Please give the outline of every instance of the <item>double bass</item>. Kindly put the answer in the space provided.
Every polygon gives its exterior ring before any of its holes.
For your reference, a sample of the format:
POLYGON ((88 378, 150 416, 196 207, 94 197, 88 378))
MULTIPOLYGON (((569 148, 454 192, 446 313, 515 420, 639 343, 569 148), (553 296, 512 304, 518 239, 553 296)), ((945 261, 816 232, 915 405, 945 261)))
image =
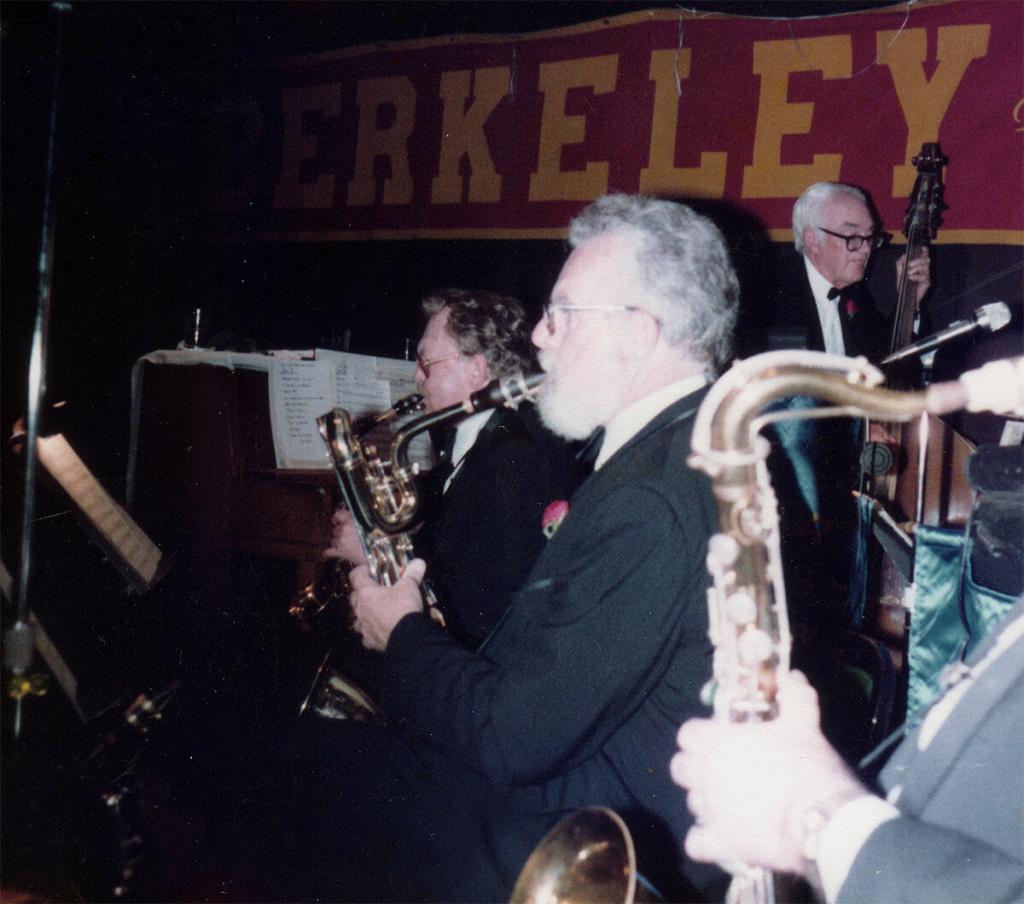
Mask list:
MULTIPOLYGON (((882 636, 905 642, 907 612, 912 601, 908 589, 912 582, 913 532, 917 524, 964 523, 970 513, 971 493, 964 477, 966 461, 974 446, 932 414, 923 414, 911 424, 875 422, 866 424, 866 441, 862 454, 862 491, 872 502, 874 531, 887 554, 874 557, 875 574, 868 574, 878 605, 878 628, 882 636)), ((942 173, 948 162, 937 143, 925 143, 913 162, 918 171, 904 221, 907 264, 901 273, 888 353, 893 354, 912 342, 917 312, 915 287, 908 277, 909 262, 936 238, 944 207, 942 173)), ((926 358, 916 372, 903 370, 889 375, 890 382, 900 389, 918 388, 912 383, 927 383, 931 361, 926 358)))
MULTIPOLYGON (((906 213, 903 232, 906 237, 905 265, 900 275, 892 328, 887 353, 891 354, 911 343, 918 315, 915 286, 909 278, 909 265, 922 249, 929 246, 937 234, 943 207, 942 169, 949 162, 941 153, 938 143, 924 143, 920 154, 911 159, 918 171, 906 213)), ((870 422, 865 429, 867 440, 861 459, 865 482, 864 491, 883 504, 896 500, 896 484, 907 468, 903 446, 903 425, 876 423, 873 431, 870 422)), ((918 381, 905 369, 889 376, 901 388, 911 388, 906 384, 918 381)), ((901 513, 908 517, 919 515, 916 504, 901 513)))

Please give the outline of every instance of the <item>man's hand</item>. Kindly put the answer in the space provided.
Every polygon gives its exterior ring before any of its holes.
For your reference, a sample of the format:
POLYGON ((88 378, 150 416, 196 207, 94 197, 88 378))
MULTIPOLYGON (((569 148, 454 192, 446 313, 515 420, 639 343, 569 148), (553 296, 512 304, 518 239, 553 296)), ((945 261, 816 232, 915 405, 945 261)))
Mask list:
POLYGON ((355 565, 363 565, 367 564, 366 556, 353 517, 345 507, 338 507, 332 517, 332 543, 323 553, 324 557, 341 559, 355 565))
MULTIPOLYGON (((907 277, 914 288, 915 309, 920 306, 931 285, 930 270, 930 254, 927 246, 922 246, 916 255, 910 262, 907 277)), ((906 255, 904 254, 896 263, 896 279, 898 292, 903 276, 903 271, 906 264, 906 255)))
POLYGON ((371 577, 365 565, 355 568, 350 575, 351 593, 349 599, 354 618, 353 627, 362 638, 363 646, 383 653, 396 624, 408 614, 424 611, 419 585, 425 573, 426 565, 422 559, 413 559, 406 567, 400 579, 393 586, 380 586, 371 577))
POLYGON ((806 868, 803 847, 807 813, 816 810, 827 816, 845 802, 868 793, 853 776, 820 732, 817 696, 802 674, 795 672, 786 677, 779 690, 779 717, 769 722, 734 723, 693 718, 682 725, 676 737, 682 751, 674 756, 670 765, 672 780, 689 791, 686 802, 697 822, 684 839, 687 854, 695 860, 722 863, 736 862, 799 874, 806 868))

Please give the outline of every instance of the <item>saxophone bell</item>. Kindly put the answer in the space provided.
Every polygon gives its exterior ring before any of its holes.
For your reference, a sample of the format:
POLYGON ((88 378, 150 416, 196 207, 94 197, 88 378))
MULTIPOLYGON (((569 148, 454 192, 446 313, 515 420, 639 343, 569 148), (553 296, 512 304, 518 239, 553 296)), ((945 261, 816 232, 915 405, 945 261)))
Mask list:
POLYGON ((627 904, 663 901, 656 891, 640 879, 632 836, 622 819, 612 810, 602 807, 587 807, 576 811, 558 822, 535 848, 519 875, 510 900, 512 904, 585 904, 596 901, 620 902, 627 904))

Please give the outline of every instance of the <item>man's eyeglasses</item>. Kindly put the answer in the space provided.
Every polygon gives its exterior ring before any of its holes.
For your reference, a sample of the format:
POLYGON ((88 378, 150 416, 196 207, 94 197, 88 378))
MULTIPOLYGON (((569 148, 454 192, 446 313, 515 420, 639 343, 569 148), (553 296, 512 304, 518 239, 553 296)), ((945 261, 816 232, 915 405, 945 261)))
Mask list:
POLYGON ((442 362, 450 360, 461 356, 462 352, 458 352, 445 356, 429 360, 425 359, 421 353, 417 352, 416 359, 419 367, 422 371, 425 378, 429 379, 432 366, 442 362))
POLYGON ((881 247, 887 242, 890 237, 888 233, 883 232, 879 232, 868 235, 864 235, 854 234, 846 235, 832 231, 823 227, 818 226, 817 228, 823 232, 834 237, 844 240, 848 251, 853 252, 860 250, 863 245, 867 243, 872 251, 881 247))
POLYGON ((554 311, 601 311, 607 312, 616 311, 634 311, 645 310, 639 307, 628 305, 592 305, 558 304, 548 303, 544 309, 545 324, 550 335, 555 333, 555 322, 554 311))

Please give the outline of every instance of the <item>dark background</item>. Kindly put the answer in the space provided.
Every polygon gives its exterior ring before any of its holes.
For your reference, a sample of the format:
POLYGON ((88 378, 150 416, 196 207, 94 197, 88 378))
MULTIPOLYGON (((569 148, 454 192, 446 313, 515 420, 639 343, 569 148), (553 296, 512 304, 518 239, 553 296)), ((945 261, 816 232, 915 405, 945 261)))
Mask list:
MULTIPOLYGON (((304 242, 239 246, 206 242, 206 152, 214 135, 208 107, 239 68, 263 60, 366 43, 458 33, 512 33, 546 29, 673 3, 549 2, 433 2, 77 3, 64 16, 53 181, 52 313, 47 364, 50 401, 69 401, 57 423, 111 494, 123 499, 128 449, 130 370, 137 358, 190 337, 194 308, 205 310, 209 336, 243 349, 328 347, 398 357, 419 335, 418 299, 426 290, 451 285, 511 291, 537 312, 566 254, 560 241, 470 241, 304 242)), ((3 884, 45 886, 53 900, 100 900, 109 889, 119 828, 97 810, 98 793, 119 765, 117 744, 90 759, 103 725, 81 727, 55 688, 46 699, 26 702, 25 738, 11 739, 12 708, 5 695, 3 711, 4 787, 3 884)), ((53 100, 55 13, 50 3, 7 2, 0 6, 0 170, 2 303, 2 389, 0 423, 5 433, 26 407, 26 374, 37 295, 48 132, 53 100)), ((949 375, 992 357, 1020 351, 1021 251, 1018 247, 938 245, 929 315, 936 329, 997 298, 1015 307, 1015 325, 1001 335, 962 345, 940 365, 949 375)), ((42 490, 35 601, 66 607, 65 633, 97 631, 83 616, 101 595, 128 613, 119 577, 85 542, 66 514, 67 502, 42 490)), ((707 202, 699 205, 723 227, 743 282, 746 332, 753 335, 779 316, 771 305, 775 277, 796 259, 791 247, 768 243, 760 224, 735 207, 707 202)), ((280 642, 278 629, 254 630, 252 619, 283 608, 273 564, 247 562, 222 581, 259 616, 231 614, 242 672, 257 636, 280 642)), ((4 446, 2 482, 2 561, 16 574, 24 461, 4 446)), ((691 2, 686 7, 768 17, 818 15, 889 4, 874 2, 691 2)), ((118 669, 150 653, 152 636, 169 629, 157 619, 137 617, 104 664, 118 669)), ((891 304, 893 248, 882 251, 872 271, 872 285, 883 307, 891 304)), ((161 614, 175 619, 186 609, 223 604, 192 587, 161 614)), ((992 439, 1001 422, 978 418, 958 424, 976 439, 992 439)), ((251 712, 268 702, 252 695, 251 712)))
MULTIPOLYGON (((229 246, 205 242, 205 153, 213 136, 208 107, 232 70, 262 60, 370 42, 464 32, 522 32, 586 21, 667 3, 552 2, 374 3, 79 3, 66 13, 58 95, 52 215, 55 226, 49 377, 51 401, 68 398, 73 423, 91 426, 82 456, 123 494, 130 368, 136 358, 156 348, 171 348, 190 335, 193 309, 204 308, 211 335, 260 348, 331 347, 399 357, 418 334, 417 298, 427 290, 451 284, 516 292, 533 309, 540 305, 565 255, 561 241, 447 241, 296 243, 229 246)), ((6 428, 25 408, 25 372, 36 298, 56 14, 48 3, 4 2, 2 9, 2 108, 3 424, 6 428)), ((930 307, 934 327, 942 326, 992 298, 1020 299, 1019 273, 982 291, 955 298, 993 273, 1020 261, 1019 248, 944 247, 937 249, 937 286, 930 307)), ((708 211, 724 226, 744 281, 749 323, 764 320, 766 269, 791 249, 771 246, 743 212, 709 204, 708 211)), ((742 15, 804 16, 882 5, 878 3, 700 2, 687 5, 742 15)), ((891 272, 884 254, 872 271, 888 290, 891 272)))

